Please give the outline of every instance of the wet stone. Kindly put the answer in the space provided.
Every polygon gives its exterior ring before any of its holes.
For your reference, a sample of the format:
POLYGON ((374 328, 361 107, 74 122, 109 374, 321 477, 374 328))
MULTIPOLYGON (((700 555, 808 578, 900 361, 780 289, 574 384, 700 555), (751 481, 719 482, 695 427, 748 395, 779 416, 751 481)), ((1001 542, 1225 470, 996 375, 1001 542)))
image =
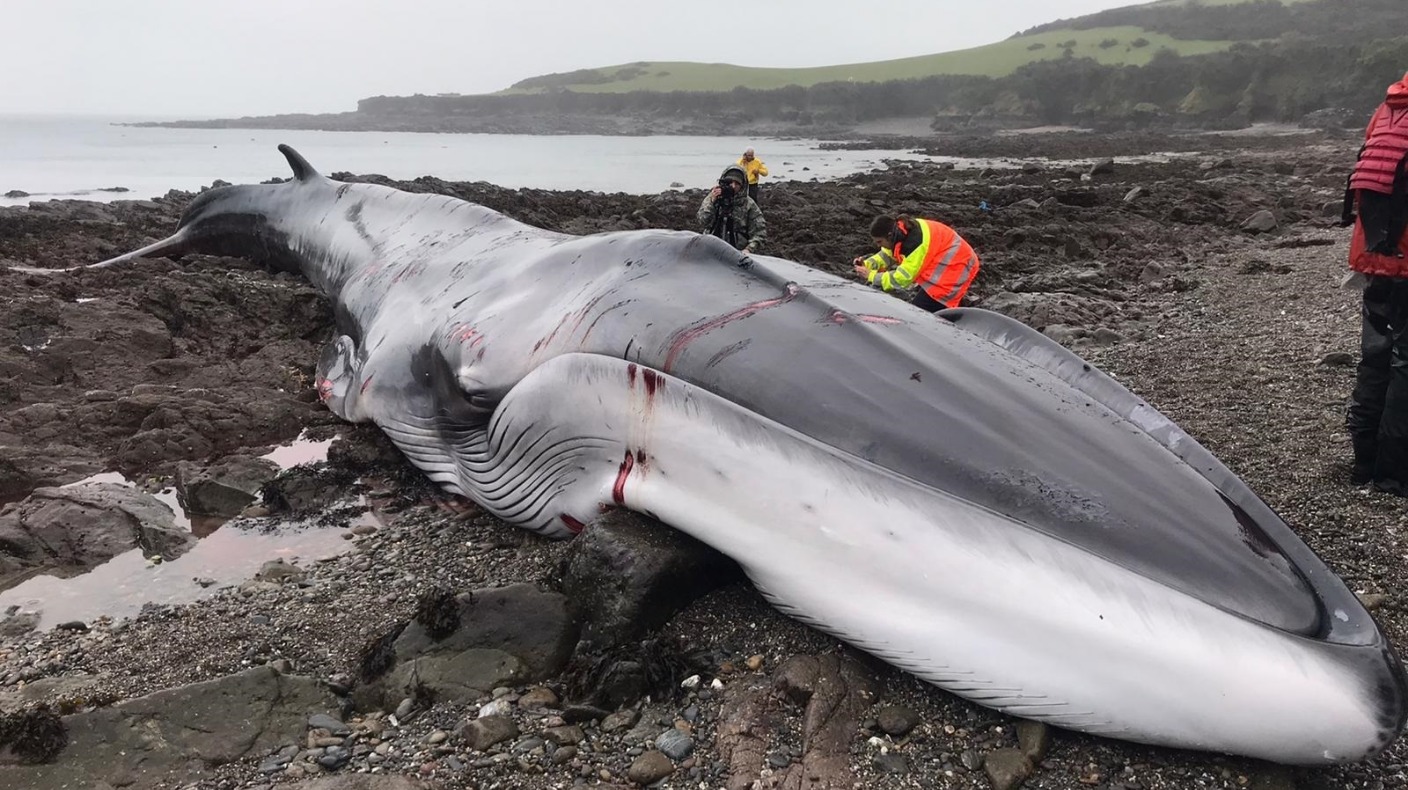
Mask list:
POLYGON ((510 719, 500 716, 489 716, 466 722, 458 730, 459 735, 471 749, 482 751, 496 744, 515 737, 519 734, 518 726, 510 719))
POLYGON ((539 687, 528 690, 518 701, 518 705, 525 710, 534 711, 557 708, 559 701, 557 696, 551 689, 544 687, 539 687))
POLYGON ((904 756, 895 752, 886 752, 876 756, 874 761, 876 768, 883 773, 892 774, 904 774, 909 772, 909 766, 904 756))
POLYGON ((632 782, 639 785, 649 785, 670 775, 674 770, 674 765, 668 757, 659 751, 650 751, 641 755, 634 760, 627 771, 627 778, 632 782))
POLYGON ((903 736, 909 732, 921 722, 917 713, 910 709, 901 706, 889 705, 883 707, 878 710, 875 717, 879 728, 884 732, 893 736, 903 736))
POLYGON ((1051 740, 1050 730, 1046 725, 1039 722, 1022 720, 1017 723, 1016 730, 1020 750, 1034 763, 1038 763, 1046 756, 1051 740))
POLYGON ((317 763, 325 768, 336 770, 346 764, 351 758, 351 754, 349 750, 341 746, 331 746, 326 748, 323 754, 317 758, 317 763))
POLYGON ((612 732, 632 728, 639 719, 639 711, 632 709, 628 709, 609 714, 602 721, 600 727, 605 732, 612 732))
POLYGON ((560 747, 552 752, 551 759, 554 764, 561 765, 571 761, 578 753, 577 747, 572 745, 560 747))
POLYGON ((584 738, 585 734, 582 728, 576 725, 564 725, 566 726, 553 727, 544 731, 544 737, 547 741, 559 745, 579 744, 584 738))
POLYGON ((308 729, 322 729, 334 735, 348 735, 350 731, 346 724, 336 718, 326 714, 314 714, 308 718, 308 729))
POLYGON ((1033 766, 1029 758, 1019 750, 1010 748, 1002 748, 994 751, 987 755, 984 761, 986 772, 995 790, 1014 790, 1032 774, 1033 766))
POLYGON ((677 729, 671 728, 662 733, 656 738, 655 743, 657 749, 675 761, 683 760, 691 754, 696 746, 690 736, 677 729))

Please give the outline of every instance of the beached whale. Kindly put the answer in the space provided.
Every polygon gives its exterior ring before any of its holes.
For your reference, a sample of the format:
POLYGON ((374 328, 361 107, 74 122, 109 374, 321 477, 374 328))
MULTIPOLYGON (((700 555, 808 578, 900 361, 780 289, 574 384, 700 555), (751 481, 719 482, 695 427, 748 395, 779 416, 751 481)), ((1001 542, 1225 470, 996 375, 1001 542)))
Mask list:
POLYGON ((318 388, 328 407, 347 420, 375 422, 431 479, 511 522, 547 535, 570 536, 612 506, 642 511, 734 557, 766 596, 783 610, 958 695, 1011 714, 1110 737, 1306 764, 1359 760, 1383 750, 1404 724, 1404 675, 1393 649, 1352 593, 1246 485, 1155 409, 1048 338, 996 313, 959 308, 936 317, 863 286, 775 257, 746 258, 717 239, 686 232, 640 231, 577 237, 541 230, 455 198, 328 180, 282 145, 296 177, 287 183, 215 188, 196 197, 171 238, 108 262, 191 252, 239 255, 305 274, 333 302, 341 333, 319 362, 318 388))

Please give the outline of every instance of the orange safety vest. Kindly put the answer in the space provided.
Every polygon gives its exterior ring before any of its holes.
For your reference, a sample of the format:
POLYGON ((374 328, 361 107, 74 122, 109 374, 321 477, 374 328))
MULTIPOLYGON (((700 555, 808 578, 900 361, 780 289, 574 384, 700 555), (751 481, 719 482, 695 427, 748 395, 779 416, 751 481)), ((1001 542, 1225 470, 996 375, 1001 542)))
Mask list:
POLYGON ((948 307, 957 307, 979 271, 980 261, 975 251, 954 229, 942 223, 926 219, 916 219, 923 235, 921 245, 907 255, 902 254, 900 243, 895 244, 893 254, 899 269, 913 272, 913 282, 934 300, 948 307))

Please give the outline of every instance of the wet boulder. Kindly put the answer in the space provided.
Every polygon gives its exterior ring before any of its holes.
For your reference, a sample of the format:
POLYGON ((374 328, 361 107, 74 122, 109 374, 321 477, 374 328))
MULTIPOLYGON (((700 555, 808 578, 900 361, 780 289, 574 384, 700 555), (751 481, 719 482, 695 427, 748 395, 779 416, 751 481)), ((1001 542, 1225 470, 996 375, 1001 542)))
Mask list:
POLYGON ((190 515, 225 517, 234 517, 257 498, 262 487, 277 475, 278 465, 269 460, 246 455, 231 455, 207 467, 185 461, 179 464, 176 479, 176 487, 180 501, 190 515))
POLYGON ((580 634, 564 596, 525 583, 504 587, 485 589, 459 595, 444 593, 423 597, 415 618, 404 626, 377 655, 368 654, 363 663, 364 686, 357 691, 357 703, 366 710, 382 707, 387 699, 399 699, 427 692, 439 700, 472 701, 499 686, 546 679, 561 673, 580 634))
MULTIPOLYGON (((263 753, 304 736, 310 716, 337 712, 337 700, 314 678, 282 675, 267 665, 220 678, 161 691, 108 706, 64 716, 59 723, 61 736, 45 756, 44 764, 0 764, 0 787, 123 787, 142 788, 184 785, 222 765, 263 753)), ((10 731, 5 736, 33 739, 28 733, 10 731)), ((10 749, 14 744, 0 742, 0 752, 10 749)))
POLYGON ((0 589, 5 589, 36 573, 74 575, 90 569, 132 549, 140 549, 146 555, 172 559, 186 552, 197 540, 190 532, 177 526, 171 509, 149 494, 115 483, 85 483, 66 487, 37 489, 27 498, 0 511, 0 589))
POLYGON ((1278 222, 1274 214, 1268 210, 1258 210, 1247 218, 1240 226, 1242 230, 1252 233, 1268 233, 1277 229, 1278 222))
POLYGON ((649 517, 618 508, 593 521, 571 544, 563 563, 563 589, 584 624, 584 639, 600 650, 633 640, 663 624, 675 613, 705 593, 742 575, 734 562, 712 548, 649 517))

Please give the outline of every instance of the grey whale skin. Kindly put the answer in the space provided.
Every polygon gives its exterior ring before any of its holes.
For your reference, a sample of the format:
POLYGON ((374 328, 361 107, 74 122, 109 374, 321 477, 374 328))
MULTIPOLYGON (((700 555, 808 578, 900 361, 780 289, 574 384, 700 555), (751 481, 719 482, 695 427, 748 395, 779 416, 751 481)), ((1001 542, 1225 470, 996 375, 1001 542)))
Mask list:
POLYGON ((333 302, 340 333, 318 364, 320 396, 342 419, 375 422, 429 478, 513 524, 550 536, 570 537, 606 508, 629 507, 691 534, 733 557, 777 608, 963 697, 1010 714, 1109 737, 1303 764, 1355 761, 1376 755, 1404 726, 1404 675, 1393 648, 1352 593, 1245 484, 1167 418, 1067 350, 1020 323, 988 311, 960 308, 935 317, 869 288, 775 257, 744 258, 718 239, 687 232, 646 230, 578 237, 541 230, 456 198, 327 180, 288 146, 280 146, 296 176, 286 183, 222 187, 196 197, 170 239, 100 264, 196 252, 243 256, 302 273, 333 302))

